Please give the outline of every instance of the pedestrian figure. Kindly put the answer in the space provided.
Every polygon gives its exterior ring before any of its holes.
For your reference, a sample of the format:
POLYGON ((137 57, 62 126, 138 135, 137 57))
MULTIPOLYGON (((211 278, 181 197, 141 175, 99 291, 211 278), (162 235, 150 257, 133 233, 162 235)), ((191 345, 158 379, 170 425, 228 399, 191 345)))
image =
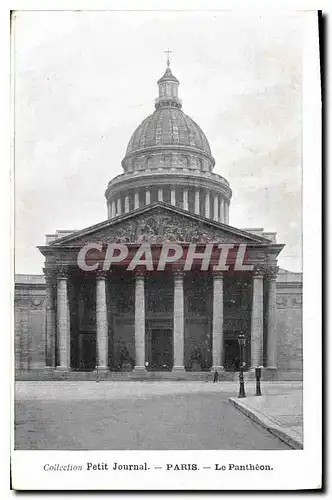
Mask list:
POLYGON ((219 375, 217 370, 215 370, 213 379, 213 383, 218 382, 218 379, 219 375))

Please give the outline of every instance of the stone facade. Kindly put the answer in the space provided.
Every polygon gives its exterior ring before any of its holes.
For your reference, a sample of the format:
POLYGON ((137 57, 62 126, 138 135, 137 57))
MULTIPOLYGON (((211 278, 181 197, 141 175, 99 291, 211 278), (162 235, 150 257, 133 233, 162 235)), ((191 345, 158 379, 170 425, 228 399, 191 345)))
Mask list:
POLYGON ((18 378, 83 378, 87 376, 108 378, 127 377, 148 377, 156 374, 180 378, 204 376, 217 370, 225 379, 235 377, 242 361, 248 376, 252 376, 253 368, 263 365, 266 377, 277 379, 300 379, 302 375, 302 276, 278 269, 278 256, 284 246, 277 243, 275 233, 267 233, 259 228, 242 230, 229 225, 229 209, 232 192, 227 179, 213 172, 215 164, 207 138, 197 124, 183 112, 178 93, 179 82, 168 66, 165 73, 158 83, 159 95, 155 103, 155 112, 144 120, 131 136, 123 162, 123 173, 110 181, 105 192, 108 220, 79 231, 60 231, 46 236, 46 243, 38 248, 45 258, 44 276, 17 275, 15 286, 15 370, 18 378), (103 264, 109 244, 125 245, 130 257, 143 243, 151 246, 152 268, 138 266, 130 270, 125 259, 106 269, 103 264), (156 261, 164 243, 176 243, 182 252, 180 260, 159 271, 156 261), (196 262, 187 269, 184 262, 194 245, 199 254, 210 248, 212 256, 204 270, 196 262), (219 267, 217 253, 223 245, 231 248, 222 271, 219 267), (88 270, 79 264, 81 252, 87 244, 91 245, 88 270), (240 247, 251 267, 236 269, 237 257, 240 247), (245 339, 244 358, 240 360, 239 334, 245 339))
MULTIPOLYGON (((46 336, 46 283, 43 275, 17 275, 15 287, 15 365, 17 377, 44 377, 45 366, 52 363, 47 361, 46 336)), ((302 380, 302 277, 300 273, 291 273, 280 269, 276 284, 277 303, 276 314, 277 349, 276 370, 272 375, 275 380, 302 380)), ((185 285, 186 294, 185 299, 184 350, 184 365, 189 374, 193 371, 211 369, 213 350, 208 350, 207 343, 211 341, 212 326, 211 321, 211 305, 209 301, 201 304, 201 290, 209 289, 212 296, 212 283, 201 283, 199 287, 194 285, 194 280, 187 275, 185 285), (197 346, 205 363, 200 367, 192 360, 197 346)), ((122 293, 117 293, 117 300, 108 306, 109 330, 111 340, 109 350, 110 354, 109 365, 116 372, 123 363, 123 348, 127 348, 129 360, 125 368, 130 371, 133 367, 132 362, 135 358, 135 319, 134 315, 135 293, 132 277, 127 277, 127 284, 122 293), (113 310, 119 310, 116 315, 113 310)), ((151 322, 152 312, 160 318, 165 327, 165 315, 169 315, 168 327, 172 330, 172 290, 170 286, 165 300, 159 300, 155 293, 159 280, 155 280, 149 288, 146 299, 147 315, 147 328, 146 359, 151 367, 151 322)), ((225 346, 232 337, 232 331, 243 330, 248 319, 231 311, 226 291, 226 301, 224 327, 225 346), (240 320, 241 326, 237 326, 240 320)), ((88 305, 89 316, 86 320, 95 336, 95 311, 93 307, 93 297, 89 294, 92 303, 88 305)), ((83 371, 90 370, 94 365, 96 360, 93 356, 91 365, 84 366, 83 360, 79 360, 79 368, 83 371)), ((114 296, 115 286, 109 282, 109 294, 114 296)), ((90 348, 95 350, 95 337, 90 348)), ((265 377, 271 377, 270 370, 267 370, 265 377)), ((227 370, 227 356, 224 362, 227 370)))

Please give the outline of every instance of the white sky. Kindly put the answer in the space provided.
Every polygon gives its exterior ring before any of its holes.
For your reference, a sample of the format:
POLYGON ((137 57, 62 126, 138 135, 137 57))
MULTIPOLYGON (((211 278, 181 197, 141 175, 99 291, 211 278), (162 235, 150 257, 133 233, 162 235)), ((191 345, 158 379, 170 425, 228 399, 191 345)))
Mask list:
POLYGON ((217 12, 17 12, 15 24, 15 121, 16 273, 41 273, 43 258, 35 245, 44 244, 44 235, 59 229, 80 229, 106 219, 107 214, 104 193, 108 180, 121 172, 121 162, 131 135, 143 119, 153 112, 158 80, 165 70, 165 49, 172 49, 172 70, 180 81, 180 96, 183 101, 183 111, 198 123, 208 138, 216 164, 214 171, 227 178, 233 191, 230 213, 230 224, 236 227, 264 227, 266 231, 278 231, 278 242, 287 244, 279 259, 279 266, 295 271, 301 270, 301 21, 299 14, 293 17, 259 16, 217 12))

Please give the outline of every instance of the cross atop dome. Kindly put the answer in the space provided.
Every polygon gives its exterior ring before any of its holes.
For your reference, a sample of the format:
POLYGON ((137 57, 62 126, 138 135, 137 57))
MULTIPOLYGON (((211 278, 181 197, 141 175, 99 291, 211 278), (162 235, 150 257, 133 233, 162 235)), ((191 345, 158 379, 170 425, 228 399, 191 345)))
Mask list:
POLYGON ((163 52, 167 53, 167 67, 170 67, 170 54, 173 52, 169 49, 168 49, 163 52))
POLYGON ((166 70, 164 74, 158 81, 159 92, 159 96, 156 100, 155 106, 156 108, 173 106, 174 107, 181 108, 181 102, 178 96, 178 91, 179 81, 173 74, 170 67, 170 54, 173 52, 169 49, 164 51, 167 55, 167 66, 166 70))

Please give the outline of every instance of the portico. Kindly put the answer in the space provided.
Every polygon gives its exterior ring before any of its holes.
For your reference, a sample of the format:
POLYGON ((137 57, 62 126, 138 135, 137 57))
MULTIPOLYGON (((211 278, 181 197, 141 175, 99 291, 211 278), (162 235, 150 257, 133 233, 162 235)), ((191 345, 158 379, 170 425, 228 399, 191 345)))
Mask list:
MULTIPOLYGON (((142 219, 144 215, 145 231, 150 231, 145 223, 154 220, 159 229, 152 242, 154 259, 175 221, 179 232, 187 231, 192 215, 179 213, 179 209, 158 203, 142 210, 145 214, 132 214, 107 222, 104 227, 85 234, 75 233, 70 237, 60 239, 40 249, 46 255, 45 272, 47 291, 47 366, 57 371, 133 371, 144 373, 154 371, 233 371, 239 368, 237 334, 244 333, 246 337, 246 369, 257 366, 275 367, 276 354, 275 301, 275 284, 276 268, 274 255, 280 251, 280 246, 246 233, 239 234, 237 230, 211 221, 199 220, 205 226, 203 239, 211 242, 211 230, 218 231, 213 234, 215 246, 224 241, 240 244, 246 241, 249 258, 254 262, 252 271, 236 272, 232 263, 227 271, 213 271, 213 263, 203 272, 199 261, 194 259, 191 270, 184 270, 184 261, 168 265, 160 272, 156 261, 153 270, 147 270, 145 266, 138 266, 132 271, 128 271, 128 262, 120 262, 109 270, 84 271, 77 266, 77 255, 82 245, 88 241, 118 241, 115 236, 129 224, 137 228, 142 227, 142 219), (166 216, 169 225, 159 226, 166 216), (175 220, 170 225, 170 216, 175 220)), ((175 233, 175 241, 188 248, 188 243, 179 241, 175 233)), ((130 240, 135 248, 135 233, 130 240)))

